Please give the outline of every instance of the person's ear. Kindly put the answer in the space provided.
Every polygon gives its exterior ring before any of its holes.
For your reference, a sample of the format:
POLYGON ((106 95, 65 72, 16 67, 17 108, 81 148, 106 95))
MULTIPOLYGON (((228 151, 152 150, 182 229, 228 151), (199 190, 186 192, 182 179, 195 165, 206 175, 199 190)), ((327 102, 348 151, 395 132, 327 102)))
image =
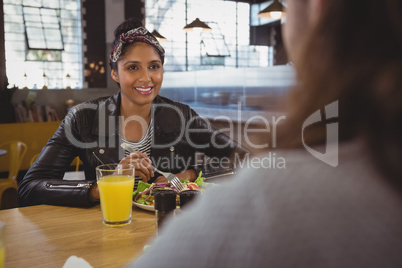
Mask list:
POLYGON ((120 83, 119 80, 119 78, 116 71, 113 69, 111 71, 111 76, 114 81, 118 83, 120 83))

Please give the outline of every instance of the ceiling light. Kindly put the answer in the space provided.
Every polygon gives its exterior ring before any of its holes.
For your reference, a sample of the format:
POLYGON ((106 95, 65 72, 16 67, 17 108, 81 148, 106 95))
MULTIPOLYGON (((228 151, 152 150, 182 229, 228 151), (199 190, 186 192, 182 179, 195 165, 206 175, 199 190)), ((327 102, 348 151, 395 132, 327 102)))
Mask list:
POLYGON ((270 4, 264 9, 258 13, 258 17, 265 18, 280 19, 284 17, 285 15, 285 8, 283 4, 277 0, 272 0, 274 1, 270 4))
POLYGON ((189 24, 188 24, 182 29, 185 31, 210 31, 211 29, 207 24, 201 21, 197 18, 194 21, 189 24))
POLYGON ((152 33, 152 35, 160 41, 167 41, 167 39, 157 31, 155 30, 153 30, 152 33))

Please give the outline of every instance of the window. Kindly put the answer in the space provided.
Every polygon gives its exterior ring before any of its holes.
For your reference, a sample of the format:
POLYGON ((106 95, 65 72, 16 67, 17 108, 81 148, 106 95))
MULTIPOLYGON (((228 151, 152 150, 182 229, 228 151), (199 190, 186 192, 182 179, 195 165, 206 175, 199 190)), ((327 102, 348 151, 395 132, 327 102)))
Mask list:
POLYGON ((211 27, 211 31, 201 33, 201 42, 203 45, 206 51, 206 55, 209 56, 213 56, 230 57, 230 52, 228 47, 226 43, 225 36, 221 31, 217 22, 210 22, 207 24, 211 27))
POLYGON ((81 10, 79 0, 4 0, 4 15, 6 62, 7 75, 9 86, 16 86, 20 88, 40 89, 45 87, 51 89, 58 89, 70 87, 75 88, 82 88, 83 82, 82 57, 81 10))
POLYGON ((27 43, 29 49, 63 50, 63 42, 61 32, 59 15, 60 11, 59 9, 54 9, 35 7, 23 7, 23 14, 27 43))
POLYGON ((164 69, 171 72, 191 70, 231 68, 252 67, 263 67, 267 66, 268 60, 262 61, 260 59, 268 54, 268 46, 250 46, 250 4, 231 1, 211 0, 148 0, 145 1, 146 9, 146 28, 151 31, 156 30, 168 40, 160 43, 166 49, 165 64, 164 69), (197 18, 207 23, 212 29, 210 33, 188 32, 187 34, 183 31, 183 27, 197 18))

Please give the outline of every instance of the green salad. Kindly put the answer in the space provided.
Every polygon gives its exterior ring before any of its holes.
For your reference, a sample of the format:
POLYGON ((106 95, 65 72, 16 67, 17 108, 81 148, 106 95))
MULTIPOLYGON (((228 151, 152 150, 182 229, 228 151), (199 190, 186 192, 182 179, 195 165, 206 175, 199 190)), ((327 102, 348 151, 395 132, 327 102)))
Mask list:
MULTIPOLYGON (((154 199, 153 192, 163 189, 170 189, 174 190, 170 183, 159 183, 155 184, 155 183, 150 184, 142 181, 139 181, 136 191, 133 192, 133 201, 139 204, 154 206, 154 199)), ((204 178, 202 176, 202 172, 200 172, 197 178, 194 182, 191 182, 187 179, 180 181, 183 185, 184 190, 197 190, 201 191, 209 186, 211 183, 204 182, 204 178)))

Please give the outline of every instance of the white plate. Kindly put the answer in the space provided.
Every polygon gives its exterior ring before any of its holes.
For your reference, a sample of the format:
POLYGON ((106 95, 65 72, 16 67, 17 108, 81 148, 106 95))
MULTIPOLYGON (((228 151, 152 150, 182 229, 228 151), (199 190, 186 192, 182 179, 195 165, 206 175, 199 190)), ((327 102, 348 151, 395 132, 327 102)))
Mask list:
POLYGON ((155 210, 154 206, 148 205, 139 204, 139 203, 133 201, 133 204, 138 207, 145 210, 154 212, 155 210))
MULTIPOLYGON (((154 206, 149 205, 145 205, 137 203, 133 201, 133 204, 138 207, 145 210, 149 211, 154 212, 155 210, 154 206)), ((178 209, 181 207, 177 206, 176 209, 178 209)))

